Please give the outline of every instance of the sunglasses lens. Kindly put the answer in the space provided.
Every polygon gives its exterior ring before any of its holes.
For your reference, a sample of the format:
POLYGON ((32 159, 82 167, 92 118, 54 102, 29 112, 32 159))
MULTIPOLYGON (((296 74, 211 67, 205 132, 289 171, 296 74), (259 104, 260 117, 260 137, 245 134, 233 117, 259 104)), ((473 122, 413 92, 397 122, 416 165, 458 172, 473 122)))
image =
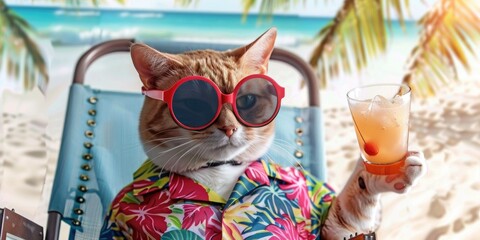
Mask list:
POLYGON ((180 123, 192 128, 200 128, 206 126, 215 117, 218 106, 218 99, 216 91, 212 85, 205 81, 199 80, 192 80, 184 83, 177 88, 173 96, 172 103, 172 109, 175 116, 180 123))
POLYGON ((274 116, 278 101, 278 94, 274 85, 268 80, 261 78, 253 78, 243 83, 239 89, 236 99, 236 106, 239 116, 246 122, 255 125, 263 124, 270 120, 274 116))

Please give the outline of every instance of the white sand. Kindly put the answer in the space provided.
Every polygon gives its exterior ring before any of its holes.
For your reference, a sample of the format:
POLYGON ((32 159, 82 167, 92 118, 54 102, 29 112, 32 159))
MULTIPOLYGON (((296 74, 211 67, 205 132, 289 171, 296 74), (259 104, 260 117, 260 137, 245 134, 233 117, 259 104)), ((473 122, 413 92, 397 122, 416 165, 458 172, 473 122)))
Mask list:
MULTIPOLYGON (((480 82, 468 82, 459 84, 451 91, 446 91, 427 101, 413 101, 412 106, 410 143, 411 149, 420 149, 424 151, 429 168, 427 174, 411 192, 405 195, 385 194, 383 198, 384 211, 382 224, 378 233, 379 239, 478 239, 477 233, 480 228, 480 160, 480 82)), ((63 47, 57 50, 53 59, 52 80, 45 100, 38 91, 21 96, 5 92, 2 98, 3 115, 0 140, 0 207, 14 208, 19 213, 45 226, 47 209, 59 147, 67 96, 75 62, 86 47, 63 47)), ((328 162, 329 180, 339 191, 348 177, 359 152, 349 113, 345 106, 344 89, 353 87, 352 83, 341 84, 337 82, 332 85, 328 91, 322 93, 326 126, 326 145, 328 162)), ((138 91, 140 84, 135 80, 133 67, 116 67, 126 63, 115 56, 100 60, 88 76, 98 81, 91 84, 99 88, 138 91), (106 67, 116 69, 107 72, 106 67)), ((276 78, 285 80, 297 76, 287 72, 280 66, 272 66, 270 73, 276 78)), ((301 92, 292 91, 287 102, 294 103, 300 98, 305 102, 305 98, 301 92)), ((288 88, 297 86, 295 82, 284 81, 288 88)), ((298 50, 304 58, 309 49, 303 48, 298 50)))
MULTIPOLYGON (((422 149, 427 159, 428 172, 413 190, 406 195, 388 194, 383 195, 383 221, 378 233, 379 239, 478 239, 478 234, 480 227, 480 204, 478 200, 480 196, 480 122, 480 82, 461 83, 451 91, 445 91, 435 98, 427 101, 413 101, 411 114, 410 149, 422 149)), ((337 186, 342 186, 348 173, 353 167, 359 152, 348 108, 331 108, 325 109, 326 117, 326 145, 328 160, 329 179, 337 186)))

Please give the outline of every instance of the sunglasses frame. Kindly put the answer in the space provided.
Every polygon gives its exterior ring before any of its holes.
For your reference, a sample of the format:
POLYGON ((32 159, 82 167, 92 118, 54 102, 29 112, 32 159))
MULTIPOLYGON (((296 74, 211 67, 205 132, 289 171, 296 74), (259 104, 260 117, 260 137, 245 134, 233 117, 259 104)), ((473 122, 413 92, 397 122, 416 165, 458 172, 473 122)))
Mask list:
POLYGON ((224 104, 228 103, 232 106, 234 114, 239 121, 244 125, 250 127, 262 127, 272 122, 278 113, 281 105, 281 101, 285 96, 285 88, 281 86, 273 79, 267 75, 259 74, 253 74, 247 76, 241 80, 239 82, 235 87, 232 93, 228 94, 223 93, 213 81, 205 77, 199 76, 189 76, 182 78, 173 85, 173 86, 166 90, 151 89, 151 90, 142 87, 142 94, 153 99, 160 100, 164 102, 168 105, 171 116, 176 123, 183 128, 190 130, 200 130, 205 129, 212 125, 216 121, 220 114, 222 108, 224 104), (210 122, 199 127, 192 127, 185 125, 178 120, 173 111, 173 97, 178 88, 184 83, 192 80, 198 80, 206 82, 214 88, 217 94, 218 104, 219 102, 215 115, 210 122), (243 84, 248 81, 257 78, 261 78, 271 83, 274 87, 277 94, 277 102, 275 110, 271 117, 263 123, 255 124, 250 123, 241 118, 238 112, 236 101, 237 94, 243 84))

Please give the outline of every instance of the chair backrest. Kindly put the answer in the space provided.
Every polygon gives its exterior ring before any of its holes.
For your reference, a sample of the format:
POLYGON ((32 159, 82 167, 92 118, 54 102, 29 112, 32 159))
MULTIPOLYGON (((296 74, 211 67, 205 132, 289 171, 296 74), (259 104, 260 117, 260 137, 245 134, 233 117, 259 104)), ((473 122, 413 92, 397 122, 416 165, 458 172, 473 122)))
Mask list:
MULTIPOLYGON (((49 208, 49 216, 46 239, 58 239, 59 225, 61 219, 71 226, 70 239, 93 239, 97 238, 110 202, 121 188, 132 181, 132 174, 146 158, 138 134, 138 124, 139 114, 144 98, 141 94, 108 91, 95 89, 83 84, 86 70, 98 57, 117 51, 129 51, 132 40, 114 40, 94 46, 81 57, 77 65, 69 97, 62 141, 49 208)), ((281 49, 275 49, 271 58, 289 64, 298 70, 306 82, 309 89, 309 107, 282 107, 276 119, 276 141, 280 142, 279 147, 271 148, 267 156, 284 165, 299 163, 319 179, 325 179, 325 164, 323 146, 323 122, 319 104, 318 88, 316 84, 315 76, 309 66, 296 55, 281 49)), ((235 46, 178 44, 157 42, 148 44, 164 52, 177 53, 186 50, 206 48, 220 50, 228 49, 235 46)))

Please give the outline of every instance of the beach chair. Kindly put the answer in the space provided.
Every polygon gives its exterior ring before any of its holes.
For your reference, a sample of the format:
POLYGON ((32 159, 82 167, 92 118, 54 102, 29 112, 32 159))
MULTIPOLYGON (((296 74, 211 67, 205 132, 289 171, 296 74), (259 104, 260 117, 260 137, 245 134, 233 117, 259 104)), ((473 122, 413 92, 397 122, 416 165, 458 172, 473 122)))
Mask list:
MULTIPOLYGON (((132 174, 141 164, 147 158, 141 146, 137 130, 139 115, 144 97, 138 88, 138 93, 129 93, 95 89, 84 84, 86 70, 97 59, 105 55, 116 52, 128 52, 133 40, 112 40, 93 46, 78 61, 70 90, 61 147, 49 206, 46 240, 58 239, 61 220, 70 225, 70 239, 96 239, 111 201, 121 188, 133 180, 132 174), (134 148, 124 146, 139 146, 134 148)), ((313 72, 309 65, 296 55, 288 51, 276 48, 273 52, 271 59, 289 64, 300 73, 308 88, 308 95, 309 106, 301 107, 282 107, 276 119, 276 139, 284 144, 281 150, 270 150, 268 156, 275 160, 284 159, 287 153, 319 179, 325 180, 326 162, 324 158, 323 141, 323 122, 319 102, 318 86, 313 72)), ((225 45, 197 43, 151 42, 144 42, 162 52, 177 53, 194 49, 205 49, 224 50, 237 47, 232 45, 225 45)), ((284 161, 282 165, 292 165, 296 161, 284 161)), ((101 81, 101 79, 88 79, 88 81, 101 81)), ((281 79, 276 80, 281 84, 281 79)))

